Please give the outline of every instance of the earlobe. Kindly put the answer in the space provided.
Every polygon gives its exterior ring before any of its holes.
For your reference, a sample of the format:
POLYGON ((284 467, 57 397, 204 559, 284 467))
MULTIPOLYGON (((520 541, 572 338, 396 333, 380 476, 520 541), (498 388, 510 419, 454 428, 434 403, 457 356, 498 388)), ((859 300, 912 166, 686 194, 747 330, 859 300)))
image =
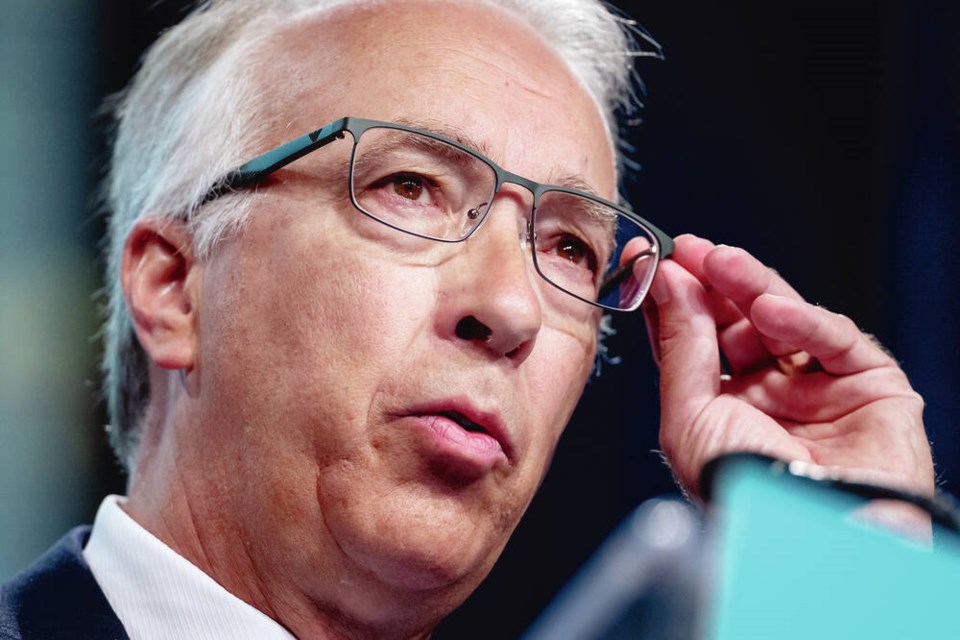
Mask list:
POLYGON ((138 221, 128 235, 124 248, 121 270, 121 283, 137 337, 152 361, 162 368, 189 370, 193 368, 195 357, 195 314, 194 287, 190 285, 196 280, 195 263, 192 248, 192 237, 181 222, 156 216, 149 216, 138 221))

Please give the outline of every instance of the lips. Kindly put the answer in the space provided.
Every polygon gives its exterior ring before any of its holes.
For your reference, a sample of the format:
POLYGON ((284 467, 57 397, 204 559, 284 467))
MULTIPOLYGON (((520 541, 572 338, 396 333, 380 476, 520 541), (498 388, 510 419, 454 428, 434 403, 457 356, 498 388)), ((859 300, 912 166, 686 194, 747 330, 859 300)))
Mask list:
POLYGON ((439 415, 444 416, 457 423, 466 431, 474 433, 489 433, 487 429, 482 425, 472 420, 458 411, 445 411, 438 414, 439 415))
POLYGON ((450 399, 410 410, 403 414, 426 430, 432 441, 434 453, 445 457, 462 459, 465 464, 473 464, 479 467, 492 467, 504 458, 513 460, 513 445, 499 413, 480 410, 466 399, 450 399))

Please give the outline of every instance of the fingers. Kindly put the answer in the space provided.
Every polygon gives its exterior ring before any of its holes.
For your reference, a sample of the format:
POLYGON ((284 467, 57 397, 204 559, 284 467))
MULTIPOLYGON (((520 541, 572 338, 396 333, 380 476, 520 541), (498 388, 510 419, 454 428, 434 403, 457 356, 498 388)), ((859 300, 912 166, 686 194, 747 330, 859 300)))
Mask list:
POLYGON ((804 301, 780 276, 743 250, 720 246, 692 236, 677 237, 674 257, 661 263, 644 310, 661 369, 661 446, 680 482, 694 492, 700 467, 714 454, 734 450, 764 451, 783 458, 814 461, 837 466, 889 469, 920 487, 933 476, 922 424, 922 402, 892 358, 848 318, 804 301), (721 364, 725 359, 734 375, 721 383, 721 364))
POLYGON ((748 372, 777 363, 777 357, 804 352, 817 359, 826 371, 836 375, 858 372, 871 367, 895 364, 892 359, 849 319, 808 303, 774 271, 742 249, 715 245, 707 240, 691 236, 677 237, 674 260, 700 281, 707 295, 715 323, 717 340, 725 360, 733 372, 748 372))
POLYGON ((758 296, 764 293, 768 293, 799 300, 803 297, 775 272, 744 250, 736 247, 718 246, 704 258, 703 273, 710 285, 736 304, 742 313, 747 315, 749 304, 758 296))
POLYGON ((732 372, 744 372, 768 365, 775 356, 789 351, 789 347, 776 344, 757 332, 749 318, 749 308, 753 298, 761 291, 771 291, 800 298, 798 294, 773 272, 744 251, 730 247, 718 246, 707 240, 689 235, 677 237, 673 259, 700 280, 710 299, 712 311, 715 317, 719 343, 727 365, 732 372))
POLYGON ((718 334, 717 338, 729 373, 747 373, 770 364, 772 357, 770 347, 776 345, 768 345, 768 341, 760 334, 749 319, 743 318, 725 327, 718 324, 718 334))
POLYGON ((738 248, 714 244, 708 240, 687 234, 678 237, 675 241, 675 249, 672 259, 701 280, 708 289, 715 290, 729 303, 721 310, 726 314, 739 312, 746 316, 749 304, 757 295, 771 293, 802 300, 800 295, 774 271, 764 265, 744 250, 738 248))
POLYGON ((722 324, 720 339, 729 362, 735 371, 747 371, 768 365, 772 359, 796 351, 795 345, 783 343, 772 336, 757 330, 752 317, 751 308, 756 298, 767 293, 802 302, 802 297, 774 271, 743 250, 734 247, 718 246, 704 258, 703 279, 716 295, 725 299, 728 305, 736 309, 738 320, 729 324, 729 330, 725 332, 722 324))
MULTIPOLYGON (((685 375, 695 370, 718 376, 722 357, 734 372, 745 372, 776 364, 782 372, 802 371, 813 357, 825 371, 834 375, 847 375, 876 367, 897 366, 892 358, 848 318, 808 303, 775 272, 741 249, 716 245, 706 240, 688 235, 677 238, 674 258, 663 262, 651 290, 657 309, 646 308, 646 314, 660 362, 671 368, 669 375, 685 375), (683 364, 666 362, 667 351, 683 364)), ((698 391, 707 392, 709 387, 705 383, 698 391)))
POLYGON ((770 294, 763 294, 755 299, 751 309, 751 319, 759 332, 783 345, 788 345, 795 351, 804 351, 817 360, 826 372, 836 375, 847 375, 878 367, 895 366, 894 360, 848 318, 805 302, 770 294))

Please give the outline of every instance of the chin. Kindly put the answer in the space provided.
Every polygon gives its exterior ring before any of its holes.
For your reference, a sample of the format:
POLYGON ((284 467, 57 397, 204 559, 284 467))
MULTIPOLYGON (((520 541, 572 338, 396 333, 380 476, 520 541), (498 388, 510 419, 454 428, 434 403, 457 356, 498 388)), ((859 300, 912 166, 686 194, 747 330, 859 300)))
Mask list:
POLYGON ((420 535, 402 538, 380 539, 363 549, 353 547, 353 559, 375 574, 378 580, 394 589, 424 594, 431 591, 465 590, 464 599, 490 571, 503 545, 499 545, 494 549, 478 548, 483 541, 482 535, 473 535, 468 539, 452 540, 443 538, 449 533, 445 532, 431 539, 420 535))
POLYGON ((338 550, 359 575, 399 597, 405 594, 446 602, 448 596, 456 600, 451 607, 458 605, 486 576, 499 556, 526 505, 525 494, 512 489, 515 482, 506 481, 500 485, 491 477, 461 486, 436 476, 427 465, 407 464, 405 474, 364 472, 365 479, 355 475, 329 474, 321 484, 320 504, 323 521, 338 550))
POLYGON ((347 519, 327 518, 339 548, 353 566, 369 580, 401 599, 408 597, 434 601, 438 606, 452 609, 465 599, 487 575, 500 554, 510 532, 474 513, 433 504, 418 502, 404 504, 404 509, 392 509, 382 504, 374 517, 368 512, 355 519, 346 514, 347 519))

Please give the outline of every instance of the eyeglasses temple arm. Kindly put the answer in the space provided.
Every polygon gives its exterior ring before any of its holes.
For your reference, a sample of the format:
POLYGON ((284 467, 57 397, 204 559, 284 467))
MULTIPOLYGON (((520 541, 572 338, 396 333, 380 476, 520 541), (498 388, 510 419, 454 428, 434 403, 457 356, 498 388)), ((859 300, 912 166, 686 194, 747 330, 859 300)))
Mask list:
POLYGON ((305 155, 327 144, 335 139, 342 138, 347 125, 347 118, 342 118, 317 130, 286 143, 240 166, 227 174, 209 189, 200 203, 205 204, 231 191, 237 190, 257 183, 267 176, 305 155))
POLYGON ((650 256, 655 254, 655 250, 650 249, 640 252, 618 266, 605 280, 599 288, 598 299, 602 299, 632 275, 632 270, 634 265, 639 259, 650 256))

